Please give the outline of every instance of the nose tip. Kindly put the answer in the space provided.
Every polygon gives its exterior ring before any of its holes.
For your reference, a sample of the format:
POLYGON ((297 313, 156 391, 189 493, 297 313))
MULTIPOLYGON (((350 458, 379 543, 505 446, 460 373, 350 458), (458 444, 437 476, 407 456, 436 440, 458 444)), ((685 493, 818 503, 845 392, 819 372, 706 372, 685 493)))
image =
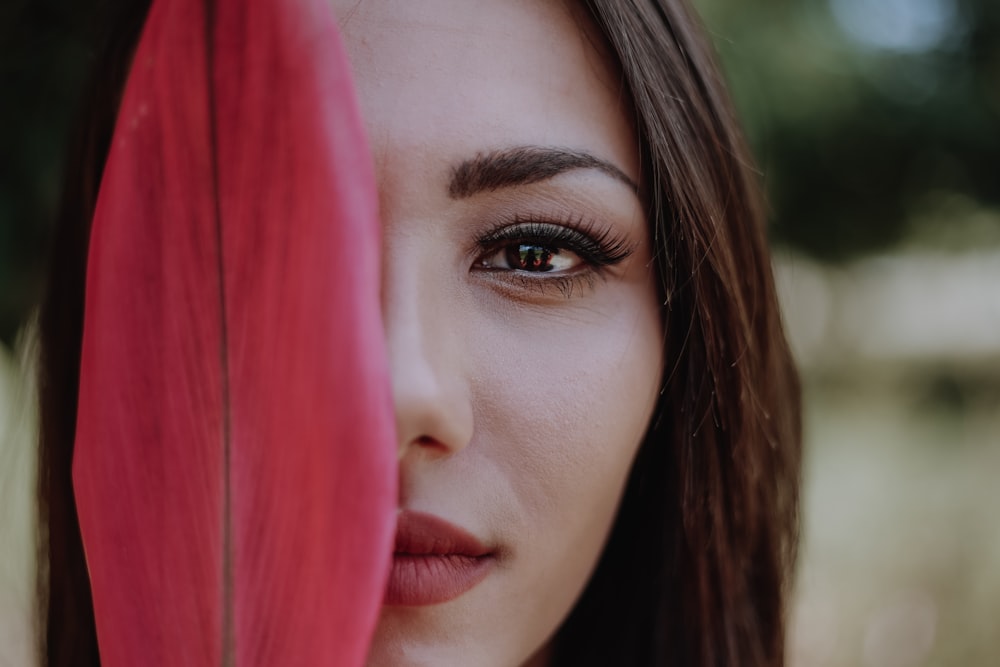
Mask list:
POLYGON ((453 453, 463 448, 471 438, 471 412, 466 401, 461 400, 459 392, 450 390, 448 383, 437 375, 440 371, 432 367, 423 359, 416 359, 406 355, 390 364, 398 440, 399 454, 401 458, 412 448, 441 453, 453 453))

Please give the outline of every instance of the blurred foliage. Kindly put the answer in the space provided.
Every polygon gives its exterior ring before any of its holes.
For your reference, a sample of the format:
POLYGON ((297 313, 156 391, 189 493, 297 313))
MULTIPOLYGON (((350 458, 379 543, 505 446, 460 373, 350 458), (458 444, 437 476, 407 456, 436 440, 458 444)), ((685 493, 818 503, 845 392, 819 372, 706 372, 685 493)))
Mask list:
POLYGON ((0 106, 0 226, 0 341, 10 345, 18 328, 41 295, 44 276, 44 260, 57 208, 70 129, 79 104, 83 83, 89 74, 92 45, 87 42, 91 37, 96 3, 70 0, 3 0, 0 4, 0 86, 3 102, 0 106))
MULTIPOLYGON (((998 0, 695 0, 713 34, 767 185, 773 210, 772 236, 778 242, 825 261, 840 261, 889 247, 914 236, 953 246, 1000 242, 1000 7, 998 0)), ((9 343, 42 290, 44 257, 57 204, 68 136, 92 58, 101 0, 5 0, 0 5, 0 88, 5 102, 0 106, 0 232, 0 339, 9 343)))
POLYGON ((770 193, 775 240, 822 260, 839 261, 892 247, 915 233, 935 242, 971 246, 1000 239, 1000 178, 1000 3, 993 0, 696 0, 712 33, 770 193), (922 229, 929 223, 949 230, 922 229))

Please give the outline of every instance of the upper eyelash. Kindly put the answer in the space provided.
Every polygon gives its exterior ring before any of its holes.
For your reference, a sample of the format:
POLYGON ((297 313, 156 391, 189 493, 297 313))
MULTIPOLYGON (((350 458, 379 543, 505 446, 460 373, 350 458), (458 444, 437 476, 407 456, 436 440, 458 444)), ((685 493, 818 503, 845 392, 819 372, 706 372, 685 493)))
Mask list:
POLYGON ((623 237, 617 235, 611 227, 599 228, 593 223, 580 218, 559 221, 546 218, 520 216, 509 222, 501 224, 479 237, 476 242, 480 253, 492 251, 506 243, 525 242, 564 248, 578 255, 588 264, 595 267, 603 267, 615 265, 629 256, 635 248, 623 237))

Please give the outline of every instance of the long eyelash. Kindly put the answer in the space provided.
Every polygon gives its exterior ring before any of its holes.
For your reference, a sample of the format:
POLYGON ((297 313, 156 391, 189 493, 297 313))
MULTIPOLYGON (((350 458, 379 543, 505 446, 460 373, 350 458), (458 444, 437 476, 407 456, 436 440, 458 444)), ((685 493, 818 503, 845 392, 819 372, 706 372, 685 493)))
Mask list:
POLYGON ((632 254, 634 247, 624 238, 615 234, 611 227, 599 228, 592 222, 579 218, 560 220, 530 217, 516 217, 512 221, 499 225, 478 238, 476 243, 481 251, 496 249, 506 243, 520 242, 564 248, 576 254, 590 266, 598 268, 612 266, 619 263, 632 254))

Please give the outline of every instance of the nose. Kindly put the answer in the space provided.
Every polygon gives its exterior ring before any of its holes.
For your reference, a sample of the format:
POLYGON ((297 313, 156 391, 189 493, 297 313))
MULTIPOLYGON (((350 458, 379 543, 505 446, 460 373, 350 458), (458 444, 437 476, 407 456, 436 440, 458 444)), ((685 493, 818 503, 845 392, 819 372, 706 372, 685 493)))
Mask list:
POLYGON ((460 316, 455 311, 440 278, 430 275, 434 271, 420 271, 412 262, 394 262, 387 255, 383 262, 399 269, 406 263, 411 270, 383 270, 383 311, 396 420, 399 454, 401 461, 412 455, 446 456, 458 452, 471 441, 473 429, 473 414, 468 383, 464 370, 462 335, 455 325, 460 316))

